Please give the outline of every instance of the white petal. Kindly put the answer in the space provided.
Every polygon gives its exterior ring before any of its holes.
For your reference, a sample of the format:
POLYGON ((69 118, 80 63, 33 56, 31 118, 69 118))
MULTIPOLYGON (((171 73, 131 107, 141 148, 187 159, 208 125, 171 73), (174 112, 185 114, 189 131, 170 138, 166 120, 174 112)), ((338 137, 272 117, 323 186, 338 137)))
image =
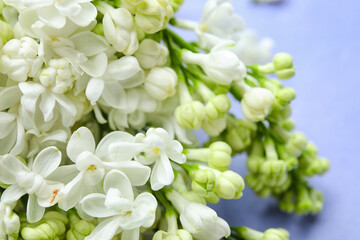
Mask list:
POLYGON ((142 70, 136 58, 132 56, 124 56, 117 60, 110 62, 108 65, 106 73, 104 77, 108 79, 121 80, 126 80, 130 78, 142 70))
POLYGON ((95 20, 97 14, 97 10, 95 6, 93 4, 89 3, 81 3, 81 10, 78 15, 68 17, 75 23, 80 26, 86 26, 90 24, 93 20, 95 20))
POLYGON ((81 152, 86 151, 90 152, 94 152, 95 148, 95 141, 93 135, 89 129, 85 127, 82 127, 73 133, 69 140, 66 151, 67 151, 67 154, 72 161, 76 163, 76 159, 81 152))
POLYGON ((102 94, 103 93, 104 85, 104 81, 100 78, 91 78, 87 86, 86 91, 86 95, 87 99, 91 102, 92 105, 95 105, 98 100, 102 94))
POLYGON ((44 198, 39 198, 38 196, 38 204, 42 207, 49 207, 53 206, 57 203, 58 203, 59 198, 59 194, 61 190, 64 186, 62 183, 53 183, 47 182, 49 183, 47 192, 48 191, 50 193, 48 197, 44 198))
POLYGON ((114 108, 120 109, 124 109, 126 106, 126 95, 124 90, 121 84, 114 83, 112 84, 106 84, 103 91, 102 97, 102 101, 107 105, 114 108))
POLYGON ((106 69, 107 65, 107 56, 105 52, 102 52, 92 57, 88 57, 87 61, 81 64, 80 65, 81 69, 89 75, 93 77, 101 77, 104 73, 106 69))
POLYGON ((152 172, 150 182, 151 180, 151 188, 156 191, 157 190, 161 189, 164 185, 168 185, 172 183, 174 179, 174 174, 170 161, 166 155, 166 154, 162 153, 160 159, 156 161, 152 172))
POLYGON ((44 93, 41 97, 41 101, 39 106, 42 113, 44 117, 44 121, 47 122, 53 119, 53 113, 55 106, 55 99, 52 94, 48 93, 44 93))
POLYGON ((108 45, 104 38, 92 32, 88 31, 84 31, 74 35, 69 39, 74 42, 75 46, 75 49, 82 53, 84 53, 86 57, 97 55, 97 54, 105 52, 105 51, 108 47, 108 45))
POLYGON ((99 223, 96 227, 91 233, 91 234, 84 238, 84 240, 100 240, 98 239, 107 240, 111 240, 116 233, 119 227, 119 224, 118 217, 114 217, 105 220, 99 223))
POLYGON ((81 199, 83 195, 84 190, 82 184, 83 175, 84 174, 80 173, 62 189, 61 190, 59 194, 59 201, 58 203, 59 207, 65 211, 69 210, 69 209, 74 207, 81 199))
POLYGON ((61 15, 58 11, 54 6, 45 6, 44 7, 40 7, 37 11, 39 19, 40 19, 49 26, 56 28, 59 28, 57 29, 64 27, 66 22, 66 17, 61 15))
POLYGON ((21 100, 20 99, 20 98, 22 94, 18 86, 10 86, 12 87, 7 87, 3 89, 0 93, 0 100, 1 98, 0 105, 0 111, 2 111, 9 108, 14 105, 21 100))
POLYGON ((37 97, 41 94, 45 92, 46 90, 41 84, 33 82, 23 82, 18 84, 20 90, 23 94, 28 96, 37 97))
POLYGON ((130 134, 126 132, 119 131, 115 131, 108 134, 104 137, 102 139, 97 146, 95 153, 95 155, 99 157, 100 158, 107 158, 109 155, 109 145, 116 142, 133 142, 135 141, 133 136, 130 134))
POLYGON ((97 217, 101 218, 113 216, 117 214, 117 212, 113 210, 107 208, 105 205, 106 196, 103 194, 97 193, 87 195, 81 202, 82 207, 85 213, 93 217, 97 217))
POLYGON ((110 188, 115 188, 119 190, 121 192, 122 196, 132 201, 134 199, 133 190, 130 182, 126 175, 118 170, 112 170, 105 176, 104 183, 104 189, 106 193, 110 188))
POLYGON ((38 221, 43 217, 45 210, 45 208, 40 206, 37 201, 37 198, 35 194, 30 194, 28 199, 26 215, 27 216, 27 220, 29 223, 33 223, 38 221))
POLYGON ((17 201, 22 196, 26 194, 27 193, 24 188, 23 188, 16 184, 13 184, 4 191, 1 196, 1 202, 6 203, 12 203, 17 201))
POLYGON ((155 211, 157 207, 157 201, 155 197, 152 194, 145 192, 143 193, 142 193, 138 196, 137 197, 134 202, 135 207, 139 209, 141 211, 146 213, 147 217, 146 221, 142 224, 142 226, 147 227, 151 227, 153 224, 155 220, 155 211))
POLYGON ((65 165, 57 168, 54 172, 49 175, 47 179, 51 180, 52 181, 56 181, 64 183, 68 183, 74 179, 77 175, 79 172, 76 167, 75 165, 65 165))
POLYGON ((186 157, 183 153, 182 155, 183 148, 181 144, 178 141, 174 140, 168 144, 166 153, 171 160, 180 164, 182 164, 186 162, 186 157))
POLYGON ((0 159, 0 170, 1 168, 0 175, 0 181, 6 184, 12 184, 16 183, 16 175, 21 172, 24 171, 29 171, 27 167, 17 158, 10 154, 9 154, 2 156, 0 159))
POLYGON ((112 169, 118 169, 122 172, 128 177, 130 181, 133 186, 141 186, 145 184, 149 178, 151 170, 148 166, 145 166, 138 162, 134 161, 128 161, 124 162, 108 162, 104 164, 107 168, 112 169))
POLYGON ((55 5, 56 9, 63 15, 66 16, 73 15, 77 15, 81 11, 81 7, 78 3, 78 1, 67 0, 64 0, 60 1, 56 1, 54 5, 55 5))
POLYGON ((61 152, 55 147, 47 147, 40 152, 35 159, 33 164, 32 166, 32 170, 40 175, 45 178, 57 169, 57 168, 60 164, 61 160, 61 152))
POLYGON ((118 142, 109 145, 109 150, 112 162, 113 161, 126 161, 130 160, 144 150, 145 146, 146 145, 142 143, 124 142, 118 142))
POLYGON ((15 125, 16 115, 5 112, 0 112, 0 139, 2 139, 9 135, 10 133, 14 131, 15 127, 15 125))

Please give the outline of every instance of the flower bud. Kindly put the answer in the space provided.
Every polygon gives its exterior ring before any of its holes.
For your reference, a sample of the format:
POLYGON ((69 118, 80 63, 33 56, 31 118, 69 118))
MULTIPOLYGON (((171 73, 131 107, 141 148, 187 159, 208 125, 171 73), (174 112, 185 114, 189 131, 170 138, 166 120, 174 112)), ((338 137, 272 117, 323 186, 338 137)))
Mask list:
POLYGON ((265 119, 269 112, 271 107, 274 102, 274 96, 269 90, 262 88, 255 87, 246 92, 241 102, 241 108, 244 115, 247 120, 254 122, 260 121, 265 119))
POLYGON ((261 240, 288 240, 289 238, 289 232, 284 229, 280 228, 274 229, 276 228, 270 228, 265 231, 263 237, 262 236, 261 240))
POLYGON ((243 178, 238 174, 232 171, 228 170, 219 174, 216 179, 216 185, 215 190, 219 197, 226 199, 237 199, 241 197, 243 193, 242 192, 245 186, 245 184, 243 178))
POLYGON ((251 173, 256 173, 260 172, 260 170, 264 161, 265 161, 265 158, 258 156, 254 156, 250 155, 247 160, 247 167, 251 173))
POLYGON ((20 226, 20 220, 18 216, 12 210, 14 206, 9 205, 4 203, 0 203, 0 238, 2 239, 6 239, 6 234, 14 239, 17 239, 18 237, 20 226))
POLYGON ((168 67, 165 67, 161 68, 157 67, 152 69, 151 69, 147 76, 146 77, 144 85, 145 89, 150 96, 158 100, 164 100, 169 97, 174 95, 176 91, 176 87, 178 79, 176 74, 174 70, 168 67))
POLYGON ((210 167, 213 168, 223 171, 228 170, 232 160, 231 153, 232 152, 231 148, 228 144, 224 142, 219 141, 212 143, 209 147, 210 153, 210 157, 208 162, 210 167))
POLYGON ((193 239, 191 234, 187 231, 183 229, 180 229, 173 233, 168 233, 161 230, 157 231, 154 235, 152 239, 153 240, 191 240, 193 239))
POLYGON ((113 45, 113 46, 117 51, 122 52, 126 55, 132 55, 137 49, 139 45, 133 17, 129 11, 125 8, 120 8, 116 9, 113 9, 105 13, 103 20, 103 28, 105 37, 108 42, 113 45))
POLYGON ((166 63, 168 54, 168 50, 166 47, 151 39, 144 39, 140 44, 137 50, 134 55, 138 60, 139 63, 141 67, 145 69, 149 69, 162 66, 166 63))
POLYGON ((226 95, 222 94, 214 97, 207 103, 205 107, 205 111, 208 117, 213 120, 217 119, 221 117, 230 110, 231 106, 231 102, 229 98, 226 95))
POLYGON ((214 120, 209 119, 205 119, 202 125, 203 130, 210 136, 216 136, 220 135, 222 131, 226 128, 226 119, 225 117, 214 120))
POLYGON ((202 123, 205 118, 205 111, 204 106, 201 102, 197 101, 192 101, 181 105, 176 108, 175 112, 175 116, 178 123, 181 126, 188 129, 195 129, 197 130, 201 128, 202 123))
POLYGON ((94 230, 95 226, 91 223, 84 220, 80 220, 73 224, 73 225, 69 231, 68 231, 66 236, 67 238, 67 240, 78 240, 83 239, 87 236, 94 230))
POLYGON ((243 119, 237 119, 236 122, 236 126, 232 128, 228 129, 227 133, 225 137, 226 141, 231 147, 235 152, 241 152, 247 148, 251 143, 253 134, 256 130, 256 124, 250 121, 243 119))
POLYGON ((227 85, 231 84, 233 80, 239 79, 243 79, 246 74, 246 69, 244 65, 235 54, 229 51, 225 50, 212 50, 209 54, 195 53, 188 51, 184 51, 182 54, 182 58, 184 62, 191 64, 195 64, 199 65, 203 69, 207 76, 218 84, 227 85))
POLYGON ((291 135, 289 140, 288 141, 285 146, 285 150, 287 151, 290 156, 298 157, 303 151, 306 147, 307 143, 307 140, 305 135, 299 132, 296 132, 291 135))
POLYGON ((277 175, 281 174, 285 172, 287 168, 286 167, 286 163, 282 160, 268 160, 264 162, 263 162, 260 168, 260 172, 263 174, 270 175, 277 175))
POLYGON ((280 197, 279 204, 279 208, 284 211, 288 213, 294 212, 295 208, 294 197, 294 195, 292 191, 287 191, 280 197))
POLYGON ((212 192, 215 187, 215 182, 216 178, 215 174, 212 170, 208 169, 199 169, 192 173, 192 180, 193 178, 192 185, 192 190, 198 193, 203 196, 205 196, 210 192, 212 192))
POLYGON ((0 21, 0 41, 2 41, 2 44, 0 44, 0 46, 6 43, 8 41, 11 39, 12 39, 14 32, 13 34, 13 30, 10 24, 1 20, 0 21))
POLYGON ((324 158, 314 158, 316 159, 312 159, 312 160, 307 168, 306 167, 305 174, 307 176, 311 176, 316 175, 314 174, 320 175, 326 172, 330 168, 330 164, 328 160, 324 158))
POLYGON ((21 232, 21 236, 22 236, 24 240, 33 240, 44 239, 49 240, 54 239, 58 236, 64 234, 66 228, 63 222, 59 220, 49 220, 39 225, 38 226, 33 228, 29 227, 24 227, 21 232))
POLYGON ((288 79, 294 76, 295 74, 295 69, 293 65, 293 61, 292 56, 286 53, 279 53, 274 56, 273 61, 275 72, 279 79, 288 79))
POLYGON ((289 105, 292 100, 295 99, 296 95, 295 91, 291 88, 282 88, 277 91, 275 95, 275 102, 282 107, 289 105))
POLYGON ((246 183, 255 193, 263 198, 264 198, 268 197, 271 193, 271 189, 268 187, 266 187, 260 179, 258 174, 251 174, 253 173, 245 175, 245 179, 246 183))

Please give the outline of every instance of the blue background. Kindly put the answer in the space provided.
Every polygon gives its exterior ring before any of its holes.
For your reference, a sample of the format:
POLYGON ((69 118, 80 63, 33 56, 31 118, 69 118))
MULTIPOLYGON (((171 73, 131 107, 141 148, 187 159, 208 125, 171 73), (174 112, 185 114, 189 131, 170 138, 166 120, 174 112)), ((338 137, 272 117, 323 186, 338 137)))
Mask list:
MULTIPOLYGON (((359 175, 360 159, 358 155, 359 150, 360 122, 360 97, 359 62, 358 57, 360 53, 360 2, 351 0, 285 0, 280 4, 259 4, 253 3, 249 0, 234 0, 235 11, 243 17, 248 27, 255 30, 262 37, 268 36, 274 39, 275 44, 274 52, 288 52, 293 56, 297 72, 295 77, 285 83, 286 86, 292 87, 296 90, 297 98, 292 102, 293 113, 292 117, 297 124, 295 129, 305 133, 310 141, 314 141, 319 149, 319 155, 326 157, 331 160, 331 170, 321 177, 316 177, 311 180, 312 185, 321 190, 325 198, 323 211, 316 216, 299 216, 286 214, 279 211, 273 199, 259 199, 250 189, 246 189, 242 198, 238 200, 222 200, 219 204, 212 206, 220 216, 226 219, 230 225, 244 225, 260 230, 264 230, 270 227, 284 227, 290 231, 291 239, 321 240, 360 239, 360 179, 359 175)), ((205 0, 185 0, 185 3, 177 15, 178 18, 199 20, 205 0)), ((245 156, 238 156, 233 160, 232 169, 240 173, 244 176, 247 171, 245 164, 245 156)), ((195 36, 182 30, 181 34, 187 39, 195 40, 195 36)))

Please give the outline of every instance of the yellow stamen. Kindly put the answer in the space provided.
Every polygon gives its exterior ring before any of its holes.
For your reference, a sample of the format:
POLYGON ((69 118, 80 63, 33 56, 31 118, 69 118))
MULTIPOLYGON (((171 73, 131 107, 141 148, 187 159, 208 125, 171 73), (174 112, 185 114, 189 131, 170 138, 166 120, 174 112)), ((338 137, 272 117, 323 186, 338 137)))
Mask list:
POLYGON ((90 165, 87 170, 96 170, 97 169, 95 165, 90 165))
POLYGON ((161 150, 157 147, 155 147, 151 150, 156 154, 158 154, 160 151, 161 150))

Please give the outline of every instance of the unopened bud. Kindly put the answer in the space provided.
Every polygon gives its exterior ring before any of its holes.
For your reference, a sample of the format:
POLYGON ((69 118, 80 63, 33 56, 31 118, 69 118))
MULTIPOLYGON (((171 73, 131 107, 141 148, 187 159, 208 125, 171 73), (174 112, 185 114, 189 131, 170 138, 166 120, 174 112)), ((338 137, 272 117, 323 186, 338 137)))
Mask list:
POLYGON ((274 56, 273 61, 275 72, 279 79, 288 79, 294 76, 295 74, 295 69, 293 65, 293 61, 292 56, 286 53, 279 53, 274 56))
POLYGON ((216 186, 215 190, 219 197, 226 199, 237 199, 241 197, 243 193, 242 192, 245 186, 245 184, 243 178, 238 174, 232 171, 228 170, 228 171, 223 172, 218 175, 216 181, 216 186))
POLYGON ((226 95, 222 94, 214 97, 209 101, 205 107, 205 111, 207 115, 209 118, 214 120, 219 118, 221 117, 230 110, 231 106, 231 102, 229 98, 226 95))
POLYGON ((213 143, 209 146, 210 152, 209 167, 217 169, 221 171, 224 171, 228 169, 231 163, 232 158, 231 155, 232 151, 230 146, 227 143, 219 141, 213 143))
POLYGON ((181 105, 177 107, 175 111, 175 115, 176 119, 180 126, 181 126, 188 129, 195 129, 197 130, 201 128, 202 122, 205 118, 205 113, 204 106, 201 102, 197 101, 193 101, 181 105))

